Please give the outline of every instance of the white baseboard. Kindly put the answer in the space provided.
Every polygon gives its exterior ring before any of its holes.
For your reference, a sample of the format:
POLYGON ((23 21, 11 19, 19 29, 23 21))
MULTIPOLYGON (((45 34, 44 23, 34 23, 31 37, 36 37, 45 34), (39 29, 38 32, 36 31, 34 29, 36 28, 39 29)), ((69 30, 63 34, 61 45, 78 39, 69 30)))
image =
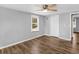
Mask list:
POLYGON ((61 39, 63 39, 67 41, 71 41, 71 39, 69 38, 58 37, 61 39))
POLYGON ((27 39, 17 42, 11 44, 1 47, 0 48, 1 49, 13 46, 20 43, 27 41, 40 37, 44 35, 43 33, 42 35, 40 35, 33 37, 27 39))
POLYGON ((50 35, 48 34, 43 34, 48 36, 50 35))
MULTIPOLYGON (((71 41, 71 38, 66 38, 58 36, 54 36, 59 38, 62 39, 63 39, 67 41, 71 41)), ((46 34, 44 35, 51 36, 53 35, 46 34)))

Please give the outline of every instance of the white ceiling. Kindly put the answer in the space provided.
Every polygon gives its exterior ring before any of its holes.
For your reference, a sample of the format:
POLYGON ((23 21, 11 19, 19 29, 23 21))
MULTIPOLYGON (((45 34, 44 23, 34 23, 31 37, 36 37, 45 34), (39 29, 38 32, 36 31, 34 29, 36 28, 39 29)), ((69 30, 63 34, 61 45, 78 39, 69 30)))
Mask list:
POLYGON ((25 12, 35 13, 36 14, 45 15, 43 16, 54 14, 68 12, 72 12, 79 11, 79 4, 57 4, 57 12, 38 12, 35 10, 40 10, 40 7, 42 7, 38 4, 0 4, 1 7, 4 7, 17 10, 25 12))

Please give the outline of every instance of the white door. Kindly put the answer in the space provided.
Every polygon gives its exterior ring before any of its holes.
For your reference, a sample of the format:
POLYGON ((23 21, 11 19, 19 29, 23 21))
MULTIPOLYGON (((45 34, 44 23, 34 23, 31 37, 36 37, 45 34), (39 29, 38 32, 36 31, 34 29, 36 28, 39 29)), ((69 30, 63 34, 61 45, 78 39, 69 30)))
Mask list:
POLYGON ((58 37, 59 35, 59 15, 52 15, 54 16, 50 16, 48 20, 49 20, 49 34, 50 36, 54 36, 58 37))

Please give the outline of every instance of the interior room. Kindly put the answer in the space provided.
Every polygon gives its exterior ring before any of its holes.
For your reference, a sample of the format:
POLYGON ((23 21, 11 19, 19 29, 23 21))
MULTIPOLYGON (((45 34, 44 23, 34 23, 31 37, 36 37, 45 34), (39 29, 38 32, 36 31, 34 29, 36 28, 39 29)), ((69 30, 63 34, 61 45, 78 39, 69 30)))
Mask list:
POLYGON ((79 4, 0 4, 0 54, 68 54, 79 53, 79 46, 78 41, 79 27, 78 23, 79 25, 79 4), (76 32, 76 36, 75 34, 76 32))

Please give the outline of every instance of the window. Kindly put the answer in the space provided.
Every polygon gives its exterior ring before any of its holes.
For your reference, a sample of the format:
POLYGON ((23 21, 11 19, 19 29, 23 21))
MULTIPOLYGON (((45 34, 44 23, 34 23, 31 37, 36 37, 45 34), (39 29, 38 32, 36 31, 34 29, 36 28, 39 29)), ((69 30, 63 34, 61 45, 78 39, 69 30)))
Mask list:
POLYGON ((31 29, 32 33, 34 31, 39 31, 39 17, 34 15, 32 15, 31 18, 31 29))

